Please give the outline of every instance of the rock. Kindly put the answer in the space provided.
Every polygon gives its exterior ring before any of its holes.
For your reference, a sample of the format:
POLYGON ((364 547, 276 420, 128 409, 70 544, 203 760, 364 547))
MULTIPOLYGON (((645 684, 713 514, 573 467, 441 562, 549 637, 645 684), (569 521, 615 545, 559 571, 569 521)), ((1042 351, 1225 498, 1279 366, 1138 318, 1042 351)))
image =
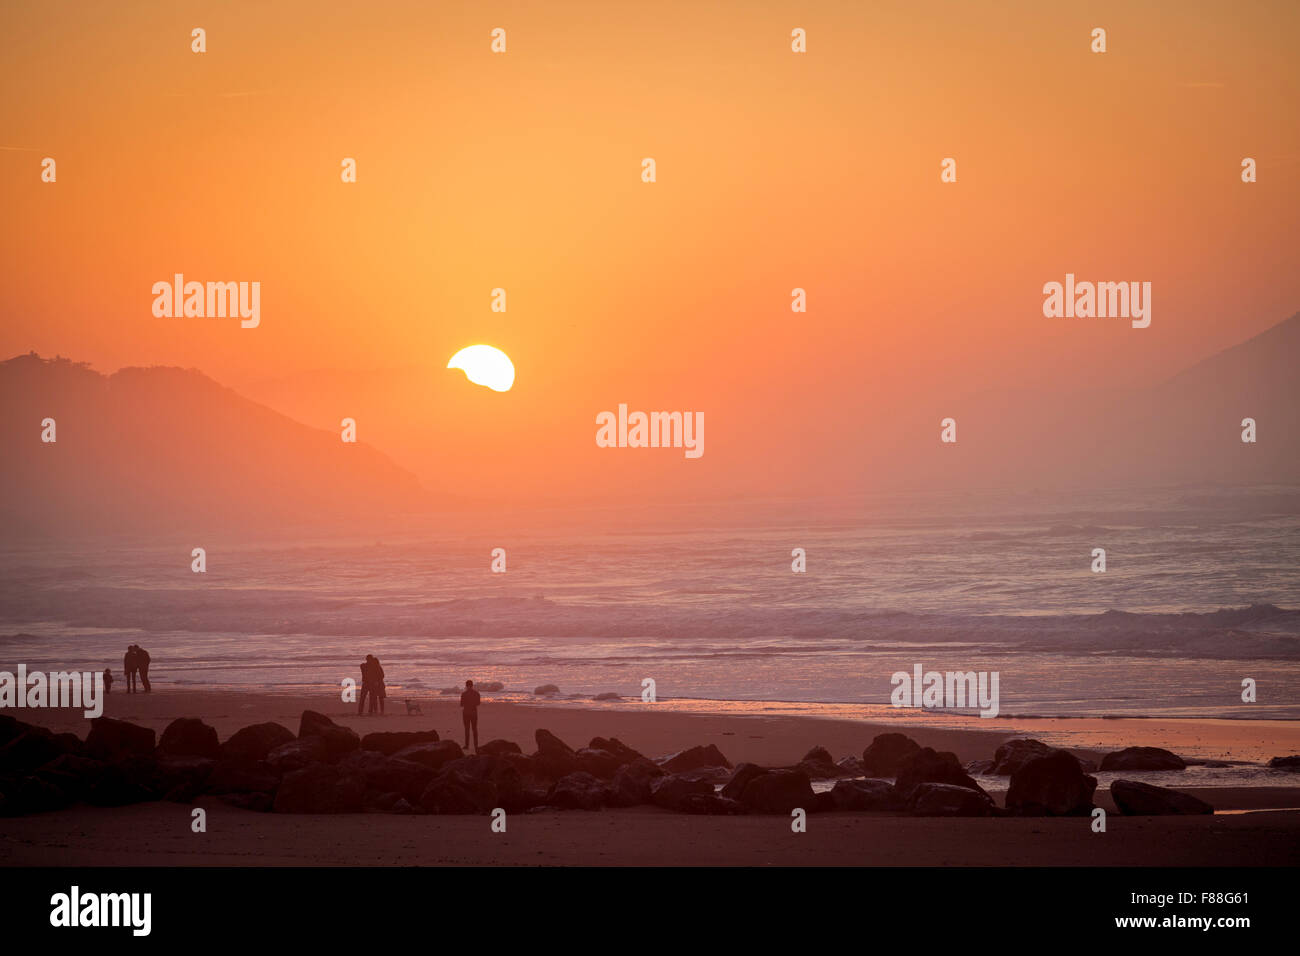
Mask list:
POLYGON ((216 730, 198 718, 176 718, 164 731, 158 742, 157 751, 159 755, 183 757, 189 756, 216 759, 220 753, 220 743, 216 730))
POLYGON ((117 764, 109 764, 90 787, 85 800, 92 805, 102 807, 116 807, 156 800, 158 795, 150 788, 139 781, 138 776, 129 769, 117 764))
POLYGON ((833 764, 834 760, 828 750, 820 746, 815 746, 806 753, 801 762, 807 762, 833 764))
POLYGON ((1268 767, 1276 769, 1282 769, 1294 771, 1300 771, 1300 755, 1293 755, 1289 756, 1276 756, 1270 759, 1268 763, 1268 767))
POLYGON ((598 701, 621 700, 621 695, 611 692, 605 692, 595 695, 594 700, 598 701))
POLYGON ((329 761, 329 749, 325 739, 317 736, 311 736, 304 738, 294 738, 271 751, 266 755, 265 762, 273 770, 282 774, 301 769, 313 763, 323 763, 329 761))
POLYGON ((478 754, 489 756, 499 756, 510 753, 518 754, 522 754, 522 750, 517 743, 500 739, 496 739, 481 745, 478 749, 478 754))
POLYGON ((3 816, 16 816, 64 809, 73 803, 74 799, 53 780, 43 776, 28 776, 16 778, 5 787, 7 795, 4 805, 3 816))
POLYGON ((704 767, 723 767, 730 768, 732 765, 714 744, 708 744, 690 748, 659 759, 655 761, 668 773, 677 773, 704 767))
POLYGON ((5 714, 0 714, 0 748, 23 734, 39 728, 5 714))
POLYGON ((349 728, 337 724, 326 716, 314 711, 308 710, 303 712, 300 722, 299 739, 314 736, 322 738, 326 743, 330 760, 337 760, 348 753, 361 748, 360 739, 357 733, 349 728))
POLYGON ((91 730, 86 740, 86 749, 89 756, 95 759, 109 761, 131 755, 149 756, 154 752, 156 735, 153 729, 139 726, 120 720, 100 716, 91 721, 91 730))
POLYGON ((652 783, 655 779, 664 775, 663 770, 648 759, 642 757, 618 768, 608 788, 607 802, 610 806, 625 807, 652 803, 652 783))
POLYGON ((902 809, 903 802, 894 787, 889 781, 878 779, 838 780, 830 792, 834 809, 842 811, 885 811, 902 809))
POLYGON ((1151 815, 1188 815, 1213 814, 1215 809, 1211 805, 1193 796, 1173 790, 1135 781, 1116 779, 1110 785, 1111 797, 1120 813, 1128 816, 1151 815))
POLYGON ((796 808, 811 809, 814 801, 814 796, 808 777, 797 770, 772 770, 754 777, 745 785, 739 801, 751 812, 766 813, 787 813, 796 808))
POLYGON ((38 769, 38 775, 55 777, 58 786, 76 799, 84 799, 89 789, 109 765, 103 762, 70 754, 62 754, 38 769))
POLYGON ((446 763, 463 758, 464 753, 459 744, 451 740, 440 740, 442 741, 411 745, 400 750, 393 755, 395 758, 413 761, 435 770, 440 770, 446 763))
POLYGON ((521 755, 509 754, 499 756, 478 754, 453 761, 443 766, 443 772, 457 774, 489 783, 494 789, 495 795, 492 809, 500 807, 511 813, 518 812, 545 801, 548 788, 530 786, 529 773, 522 773, 517 765, 521 755))
POLYGON ((585 772, 576 772, 567 775, 557 781, 547 798, 547 803, 566 809, 597 810, 604 804, 606 795, 605 786, 597 777, 585 772))
POLYGON ((1186 766, 1185 762, 1178 756, 1164 749, 1151 747, 1131 747, 1102 756, 1100 771, 1146 771, 1183 770, 1186 766))
POLYGON ((386 756, 376 751, 358 750, 341 759, 337 765, 340 773, 360 779, 368 791, 393 792, 411 801, 417 801, 436 774, 435 770, 421 763, 400 758, 386 756))
POLYGON ((537 686, 533 692, 535 696, 549 696, 561 693, 557 685, 551 684, 537 686))
POLYGON ((723 785, 732 777, 732 771, 727 767, 717 766, 698 768, 679 772, 677 776, 696 781, 706 781, 713 785, 723 785))
POLYGON ((854 777, 862 777, 867 775, 860 759, 855 756, 846 756, 835 762, 837 766, 843 771, 845 776, 854 777))
POLYGON ((314 764, 285 775, 276 791, 272 807, 275 813, 310 813, 319 814, 356 813, 362 810, 366 789, 363 781, 342 771, 338 765, 326 764, 314 764))
POLYGON ((651 801, 654 805, 671 810, 679 810, 685 797, 692 794, 705 794, 712 795, 714 791, 713 785, 705 781, 686 779, 676 775, 666 774, 651 780, 651 801))
POLYGON ((534 758, 541 772, 556 780, 563 776, 581 770, 581 764, 575 752, 566 744, 548 730, 539 729, 534 732, 538 750, 534 758))
POLYGON ((709 815, 738 815, 743 814, 747 811, 742 804, 735 800, 715 794, 692 793, 682 797, 678 806, 678 810, 685 813, 709 815))
POLYGON ((191 802, 202 793, 216 766, 216 761, 209 758, 196 756, 163 756, 157 760, 154 776, 156 790, 168 801, 186 803, 191 802))
POLYGON ((218 796, 221 801, 232 806, 249 811, 265 813, 273 811, 274 799, 273 794, 262 792, 230 792, 218 796))
POLYGON ((576 755, 583 772, 605 780, 611 779, 621 764, 619 760, 607 751, 584 748, 577 751, 576 755))
POLYGON ((643 755, 625 744, 617 738, 607 738, 594 737, 588 745, 590 749, 604 751, 615 757, 621 765, 641 759, 647 759, 643 755))
POLYGON ((926 782, 918 784, 912 791, 907 802, 908 812, 916 816, 990 816, 993 812, 993 802, 987 794, 966 787, 947 784, 926 782))
POLYGON ((252 763, 237 763, 222 761, 216 764, 204 783, 203 792, 218 795, 233 792, 255 792, 274 793, 281 782, 281 775, 271 770, 264 762, 252 763))
POLYGON ((872 777, 882 777, 895 778, 900 771, 903 763, 921 750, 920 746, 910 738, 900 733, 884 733, 876 736, 864 752, 861 763, 864 773, 872 777))
POLYGON ((983 790, 964 770, 952 752, 937 752, 928 747, 920 750, 907 759, 900 769, 895 786, 905 800, 910 799, 912 791, 922 783, 936 783, 969 788, 983 794, 983 790))
POLYGON ((992 767, 986 772, 996 775, 1010 775, 1029 761, 1038 757, 1047 756, 1053 749, 1039 740, 1028 738, 1017 738, 1005 742, 999 746, 995 752, 992 767))
POLYGON ((53 735, 38 728, 34 728, 11 740, 0 748, 0 772, 19 774, 32 771, 63 755, 65 751, 53 735))
POLYGON ((222 744, 220 756, 223 761, 241 763, 253 763, 264 760, 272 750, 295 739, 294 734, 285 726, 272 722, 267 722, 248 726, 238 731, 222 744))
POLYGON ((441 814, 488 814, 498 805, 496 786, 490 780, 458 769, 448 769, 439 773, 420 796, 418 805, 428 813, 441 814))
POLYGON ((368 734, 361 738, 360 749, 369 751, 373 751, 390 756, 408 746, 422 743, 437 742, 440 738, 436 729, 427 731, 393 732, 378 732, 368 734))
POLYGON ((736 766, 730 779, 721 790, 721 795, 728 798, 739 800, 747 784, 757 777, 769 772, 769 770, 749 762, 743 762, 736 766))
POLYGON ((1094 808, 1093 798, 1097 783, 1095 778, 1084 773, 1078 759, 1066 751, 1057 749, 1023 762, 1011 775, 1010 784, 1005 801, 1006 810, 1018 816, 1088 816, 1094 808))
POLYGON ((968 762, 965 766, 966 772, 972 776, 984 774, 990 774, 994 765, 994 760, 981 759, 968 762))

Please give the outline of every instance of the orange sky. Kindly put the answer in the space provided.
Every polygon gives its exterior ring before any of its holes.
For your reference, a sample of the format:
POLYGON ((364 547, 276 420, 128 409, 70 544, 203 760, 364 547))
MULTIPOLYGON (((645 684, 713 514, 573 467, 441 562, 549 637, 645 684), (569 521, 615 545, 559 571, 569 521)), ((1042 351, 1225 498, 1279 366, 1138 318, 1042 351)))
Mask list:
POLYGON ((0 10, 1 357, 33 349, 89 361, 100 370, 154 363, 191 366, 322 428, 358 414, 361 437, 448 488, 467 477, 517 490, 521 472, 545 491, 590 481, 765 491, 763 481, 822 475, 867 420, 906 404, 1012 385, 1050 396, 1072 388, 1142 385, 1260 331, 1300 309, 1296 240, 1300 225, 1300 4, 1272 3, 821 2, 485 3, 132 2, 73 4, 10 0, 0 10), (594 415, 623 401, 642 409, 704 410, 709 424, 704 459, 662 451, 654 459, 596 450, 594 415), (1070 271, 1083 278, 1153 282, 1153 325, 1139 332, 1123 322, 1044 319, 1041 286, 1070 271), (246 331, 233 320, 153 318, 150 285, 179 271, 189 278, 262 282, 262 326, 246 331), (511 394, 489 393, 442 369, 452 352, 477 341, 504 348, 519 372, 511 394), (329 383, 397 367, 429 385, 352 395, 329 383), (339 182, 341 157, 358 159, 358 184, 339 182), (808 289, 809 314, 789 312, 792 287, 808 289), (1259 161, 1259 183, 1240 183, 1241 157, 1259 161), (508 30, 508 54, 490 54, 489 31, 508 30), (957 158, 958 183, 940 184, 939 161, 957 158), (40 158, 58 160, 58 183, 40 183, 40 158), (1108 29, 1108 53, 1089 52, 1092 27, 1108 29), (808 54, 789 52, 794 26, 808 30, 808 54), (641 157, 657 159, 658 183, 640 182, 641 157), (490 290, 507 288, 509 312, 489 311, 490 290), (189 52, 193 26, 207 29, 208 53, 189 52))

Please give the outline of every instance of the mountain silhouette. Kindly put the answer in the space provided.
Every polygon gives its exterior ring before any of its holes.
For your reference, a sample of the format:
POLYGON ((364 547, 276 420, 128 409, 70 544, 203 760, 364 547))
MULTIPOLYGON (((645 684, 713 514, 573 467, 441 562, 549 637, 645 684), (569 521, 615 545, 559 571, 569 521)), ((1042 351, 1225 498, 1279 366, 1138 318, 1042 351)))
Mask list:
POLYGON ((0 363, 0 437, 7 456, 0 478, 0 528, 12 535, 84 534, 97 532, 240 531, 272 525, 342 526, 382 514, 424 509, 428 503, 418 481, 372 447, 342 441, 339 433, 313 429, 225 388, 196 370, 171 367, 125 368, 109 376, 65 358, 45 359, 32 352, 0 363), (57 442, 42 442, 42 420, 54 418, 57 442))

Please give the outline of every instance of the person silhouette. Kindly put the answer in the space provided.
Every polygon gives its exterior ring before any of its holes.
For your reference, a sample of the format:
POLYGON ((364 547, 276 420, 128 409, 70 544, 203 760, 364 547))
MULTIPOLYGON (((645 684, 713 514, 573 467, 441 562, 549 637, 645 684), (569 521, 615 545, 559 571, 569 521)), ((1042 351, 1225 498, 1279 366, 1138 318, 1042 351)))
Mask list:
POLYGON ((377 657, 370 656, 372 684, 371 688, 370 713, 375 714, 377 702, 379 715, 384 715, 386 693, 385 680, 385 674, 380 661, 377 657))
POLYGON ((136 692, 136 679, 137 661, 135 649, 135 645, 129 645, 123 660, 127 684, 127 693, 131 694, 136 692))
POLYGON ((151 692, 151 687, 148 675, 151 658, 147 651, 137 645, 135 649, 136 651, 136 661, 138 670, 139 678, 143 686, 143 691, 147 693, 151 692))
POLYGON ((466 688, 459 701, 463 711, 463 719, 465 731, 465 750, 469 749, 471 730, 473 734, 474 752, 478 754, 477 715, 478 707, 481 699, 479 693, 474 689, 472 680, 468 680, 464 683, 466 688))
POLYGON ((105 693, 111 693, 112 686, 114 679, 110 668, 106 667, 103 673, 103 677, 105 693))
POLYGON ((360 693, 358 699, 358 715, 364 715, 365 703, 372 690, 371 675, 371 658, 368 654, 366 658, 360 665, 360 669, 362 678, 360 693))

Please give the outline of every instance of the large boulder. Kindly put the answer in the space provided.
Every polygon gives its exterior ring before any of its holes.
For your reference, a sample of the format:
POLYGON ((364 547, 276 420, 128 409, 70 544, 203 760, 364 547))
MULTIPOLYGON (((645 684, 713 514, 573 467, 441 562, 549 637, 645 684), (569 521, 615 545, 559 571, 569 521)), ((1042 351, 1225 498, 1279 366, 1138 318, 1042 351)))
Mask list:
POLYGON ((594 737, 588 745, 590 749, 603 751, 613 756, 618 762, 620 766, 641 759, 645 759, 642 754, 625 744, 617 738, 610 738, 594 737))
POLYGON ((1084 773, 1078 759, 1068 752, 1058 749, 1028 760, 1012 773, 1005 803, 1006 809, 1013 814, 1023 816, 1087 816, 1093 809, 1093 797, 1097 783, 1096 778, 1084 773))
POLYGON ((663 770, 647 758, 641 757, 618 768, 608 788, 607 802, 610 806, 626 807, 652 803, 652 784, 655 779, 664 775, 663 770))
POLYGON ((706 781, 682 777, 677 775, 666 774, 651 780, 651 801, 654 805, 671 810, 681 810, 684 799, 691 794, 714 794, 714 787, 706 781))
POLYGON ((836 764, 829 752, 825 748, 818 746, 811 749, 794 769, 798 769, 811 779, 826 779, 842 777, 846 775, 846 771, 836 764))
POLYGON ((606 791, 604 783, 592 774, 580 771, 564 776, 555 784, 547 798, 548 804, 566 809, 597 810, 605 803, 606 791))
POLYGON ((66 751, 54 735, 39 728, 33 728, 12 739, 0 748, 0 772, 18 774, 29 772, 63 755, 66 751))
POLYGON ((275 793, 273 809, 277 813, 297 813, 320 814, 356 813, 362 811, 366 790, 364 782, 356 776, 343 771, 338 765, 324 764, 313 764, 302 769, 286 774, 275 793))
POLYGON ((750 811, 760 813, 787 813, 796 808, 813 809, 814 796, 808 776, 797 770, 773 770, 753 777, 745 786, 738 801, 750 811))
POLYGON ((991 766, 982 772, 995 775, 1010 775, 1033 759, 1046 756, 1053 751, 1052 747, 1035 739, 1027 738, 1017 738, 1005 742, 999 746, 995 752, 991 766))
POLYGON ((242 728, 223 743, 220 755, 223 761, 242 763, 253 763, 264 760, 271 751, 295 739, 293 732, 279 723, 265 722, 242 728))
POLYGON ((966 787, 940 783, 920 783, 911 792, 907 801, 907 811, 916 816, 989 816, 993 814, 993 802, 986 793, 966 787))
POLYGON ((544 801, 547 787, 539 788, 528 771, 526 762, 522 773, 519 762, 529 760, 516 754, 496 755, 477 754, 460 758, 444 765, 443 772, 456 774, 489 783, 494 789, 495 795, 492 809, 500 807, 511 813, 523 811, 544 801))
POLYGON ((281 775, 268 767, 265 762, 243 763, 223 760, 214 765, 204 784, 202 792, 216 794, 244 792, 274 793, 281 782, 281 775))
POLYGON ((1267 766, 1274 769, 1282 769, 1292 771, 1300 771, 1300 755, 1293 755, 1289 756, 1276 756, 1270 759, 1267 766))
POLYGON ((194 756, 174 756, 164 755, 157 760, 154 776, 156 788, 166 800, 184 803, 191 802, 202 793, 218 762, 206 757, 194 756))
POLYGON ((610 780, 621 765, 616 757, 606 751, 584 748, 575 752, 582 771, 603 780, 610 780))
POLYGON ((483 744, 477 748, 479 754, 487 756, 503 756, 507 754, 522 754, 522 750, 516 742, 499 739, 496 739, 483 744))
POLYGON ((687 813, 705 815, 739 815, 747 812, 744 806, 738 801, 716 794, 708 794, 698 793, 685 795, 678 804, 678 811, 687 813))
POLYGON ((1188 815, 1213 814, 1215 809, 1209 804, 1191 795, 1165 788, 1130 780, 1116 779, 1110 785, 1111 796, 1120 813, 1129 816, 1152 815, 1188 815))
POLYGON ((439 771, 448 763, 463 757, 464 753, 459 744, 451 740, 441 740, 441 741, 411 745, 396 752, 394 757, 415 762, 439 771))
POLYGON ((274 770, 282 774, 303 768, 313 763, 323 763, 329 760, 329 749, 326 741, 323 737, 312 736, 303 738, 294 738, 269 752, 265 758, 265 763, 274 770))
POLYGON ((903 803, 894 787, 888 780, 874 779, 837 780, 830 793, 833 809, 843 811, 885 811, 902 809, 903 803))
POLYGON ((437 742, 440 738, 436 729, 427 731, 385 732, 370 733, 361 738, 359 749, 378 752, 390 756, 408 746, 422 743, 437 742))
POLYGON ((656 761, 667 773, 678 773, 708 767, 722 767, 729 768, 733 766, 714 744, 696 746, 661 758, 656 761))
POLYGON ((91 730, 86 740, 86 749, 89 756, 95 759, 109 761, 133 755, 146 756, 152 755, 155 749, 156 735, 152 728, 141 727, 125 721, 104 717, 99 717, 91 720, 91 730))
POLYGON ((409 801, 417 801, 437 772, 428 766, 413 761, 387 756, 376 751, 358 750, 342 758, 337 765, 341 773, 356 777, 363 781, 367 790, 379 793, 396 793, 409 801))
POLYGON ((337 724, 325 715, 307 709, 301 716, 299 734, 299 739, 313 736, 322 738, 326 743, 330 760, 338 760, 352 751, 360 749, 360 739, 357 733, 349 728, 337 724))
POLYGON ((969 788, 983 794, 983 790, 965 771, 952 752, 937 752, 927 747, 916 752, 902 764, 895 785, 903 799, 909 799, 913 790, 922 783, 935 783, 969 788))
POLYGON ((540 771, 556 781, 561 777, 582 770, 581 763, 574 750, 547 729, 539 729, 535 731, 537 751, 534 757, 540 771))
POLYGON ((463 769, 444 769, 432 780, 419 799, 418 804, 425 812, 437 814, 488 814, 499 805, 497 789, 492 780, 471 773, 463 769))
POLYGON ((908 737, 900 733, 885 733, 876 736, 871 743, 864 751, 861 763, 864 773, 870 776, 894 778, 901 770, 903 763, 921 750, 920 745, 908 737))
POLYGON ((1099 766, 1101 771, 1149 771, 1184 770, 1187 764, 1181 758, 1169 751, 1153 747, 1131 747, 1104 755, 1099 766))
POLYGON ((747 784, 752 780, 757 777, 770 772, 768 769, 749 762, 742 762, 735 767, 731 777, 721 790, 721 795, 730 799, 739 800, 747 784))
POLYGON ((131 768, 122 764, 109 764, 91 786, 86 796, 86 801, 92 805, 102 807, 115 807, 151 801, 158 799, 158 793, 141 780, 140 775, 131 768))
POLYGON ((159 755, 182 757, 199 757, 215 759, 220 755, 220 744, 216 729, 196 718, 176 718, 164 731, 158 742, 157 751, 159 755))

